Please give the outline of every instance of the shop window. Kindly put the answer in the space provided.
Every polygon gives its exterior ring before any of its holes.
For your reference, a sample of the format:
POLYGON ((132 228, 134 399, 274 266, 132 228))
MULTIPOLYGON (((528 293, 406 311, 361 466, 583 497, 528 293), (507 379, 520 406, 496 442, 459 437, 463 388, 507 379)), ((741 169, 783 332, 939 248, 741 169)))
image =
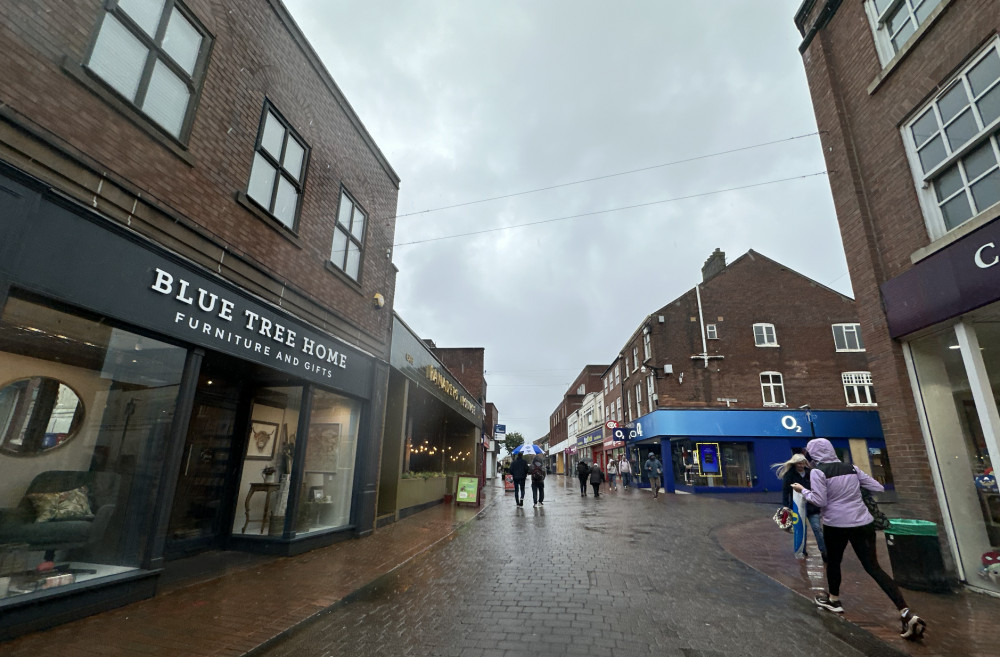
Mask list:
POLYGON ((848 406, 876 406, 876 401, 872 377, 870 372, 843 372, 842 379, 846 400, 848 406))
POLYGON ((359 278, 360 264, 364 248, 366 215, 346 192, 342 191, 338 216, 334 232, 330 262, 356 282, 359 278))
POLYGON ((779 347, 776 338, 776 333, 774 325, 769 323, 755 323, 753 327, 755 346, 760 347, 779 347))
POLYGON ((95 582, 139 568, 148 556, 148 542, 151 537, 150 510, 160 488, 166 443, 173 422, 186 350, 114 326, 105 318, 90 316, 16 293, 8 298, 0 318, 0 380, 12 382, 0 391, 0 532, 0 605, 34 592, 56 593, 65 585, 95 582))
POLYGON ((292 129, 290 125, 271 104, 267 103, 264 108, 246 194, 279 222, 294 231, 298 215, 309 151, 304 142, 292 129))
POLYGON ((764 372, 760 374, 760 381, 764 406, 786 406, 782 375, 777 372, 764 372))
POLYGON ((177 139, 185 138, 190 129, 197 96, 202 84, 209 43, 207 32, 182 4, 173 0, 118 0, 104 3, 106 7, 86 67, 133 106, 177 139))
POLYGON ((996 38, 988 47, 971 60, 944 89, 916 114, 914 119, 902 128, 918 193, 921 197, 926 223, 933 239, 960 226, 1000 201, 1000 143, 996 134, 1000 122, 1000 42, 996 38))

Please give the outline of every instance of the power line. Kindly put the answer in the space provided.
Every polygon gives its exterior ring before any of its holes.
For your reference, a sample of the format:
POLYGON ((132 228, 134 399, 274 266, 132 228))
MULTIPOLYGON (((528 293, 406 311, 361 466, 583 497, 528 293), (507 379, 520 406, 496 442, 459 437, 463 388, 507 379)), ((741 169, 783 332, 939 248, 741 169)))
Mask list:
POLYGON ((814 173, 734 187, 643 203, 583 213, 550 219, 493 228, 470 232, 393 244, 393 248, 397 247, 470 236, 561 221, 578 218, 643 207, 724 193, 814 177, 827 174, 826 170, 814 173))
POLYGON ((818 136, 819 131, 777 140, 683 159, 656 165, 574 181, 476 200, 445 206, 395 215, 394 219, 424 214, 519 196, 616 177, 652 170, 719 156, 763 147, 809 137, 818 136))

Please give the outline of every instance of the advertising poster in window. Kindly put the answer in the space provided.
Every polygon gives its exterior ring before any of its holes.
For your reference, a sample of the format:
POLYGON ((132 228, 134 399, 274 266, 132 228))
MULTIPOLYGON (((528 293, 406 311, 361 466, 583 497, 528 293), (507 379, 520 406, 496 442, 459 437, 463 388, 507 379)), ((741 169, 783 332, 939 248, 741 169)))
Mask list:
POLYGON ((700 475, 704 477, 721 477, 721 466, 719 460, 719 445, 716 443, 697 443, 696 446, 699 459, 699 467, 700 475))

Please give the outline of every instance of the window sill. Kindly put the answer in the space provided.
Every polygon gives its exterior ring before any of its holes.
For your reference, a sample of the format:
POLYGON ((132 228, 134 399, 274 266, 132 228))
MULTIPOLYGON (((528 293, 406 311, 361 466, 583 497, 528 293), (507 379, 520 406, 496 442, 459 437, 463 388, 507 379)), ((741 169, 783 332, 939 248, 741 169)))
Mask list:
POLYGON ((68 56, 64 56, 62 64, 63 72, 80 84, 144 132, 151 138, 163 146, 190 167, 196 167, 196 160, 188 150, 187 145, 163 130, 159 125, 155 123, 96 80, 86 71, 82 65, 73 60, 68 56))
POLYGON ((360 282, 353 279, 344 272, 327 260, 324 263, 324 268, 337 277, 343 282, 360 294, 362 293, 362 288, 360 282))
POLYGON ((835 349, 836 353, 865 353, 867 349, 835 349))
POLYGON ((953 0, 943 0, 932 12, 923 23, 910 38, 901 50, 884 65, 882 69, 868 87, 868 94, 873 95, 878 90, 885 80, 890 77, 900 64, 922 39, 926 33, 950 5, 953 0))
POLYGON ((763 405, 764 407, 773 408, 788 408, 787 403, 764 403, 763 405))
POLYGON ((1000 217, 1000 204, 996 204, 978 215, 934 240, 926 246, 919 249, 911 254, 910 259, 912 264, 916 264, 920 261, 941 250, 978 229, 1000 217))
POLYGON ((848 408, 871 407, 876 407, 879 405, 876 403, 860 403, 858 404, 847 404, 848 408))
POLYGON ((755 347, 760 348, 780 348, 780 344, 755 344, 755 347))
POLYGON ((265 211, 251 199, 244 192, 240 191, 235 193, 235 199, 237 203, 260 220, 266 225, 301 250, 303 246, 301 239, 293 231, 273 217, 265 211))

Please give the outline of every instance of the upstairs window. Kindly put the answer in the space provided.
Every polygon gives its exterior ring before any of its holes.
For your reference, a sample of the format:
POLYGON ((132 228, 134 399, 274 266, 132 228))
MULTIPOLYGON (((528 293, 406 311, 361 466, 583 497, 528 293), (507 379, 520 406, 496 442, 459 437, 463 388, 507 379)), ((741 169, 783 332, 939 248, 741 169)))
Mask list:
POLYGON ((188 10, 174 0, 113 0, 104 2, 105 10, 91 51, 85 66, 128 102, 178 140, 186 138, 193 115, 195 100, 202 84, 209 43, 206 31, 188 10))
POLYGON ((713 340, 718 339, 718 333, 716 324, 706 324, 706 338, 713 340))
POLYGON ((765 323, 755 323, 753 327, 755 343, 756 347, 775 347, 779 346, 776 339, 776 332, 773 324, 765 323))
POLYGON ((846 400, 848 406, 876 406, 876 402, 872 377, 870 372, 843 372, 842 377, 846 400))
POLYGON ((861 336, 860 324, 834 324, 832 327, 835 343, 835 348, 837 352, 850 352, 865 351, 861 336))
POLYGON ((330 259, 331 263, 346 273, 351 278, 357 282, 359 276, 360 262, 364 246, 366 216, 346 192, 342 192, 336 227, 335 227, 330 259))
POLYGON ((637 370, 639 366, 638 347, 633 347, 633 373, 637 370))
POLYGON ((961 225, 1000 201, 1000 144, 996 135, 1000 125, 1000 55, 997 38, 988 47, 971 61, 945 89, 916 114, 916 118, 903 127, 903 133, 916 183, 924 206, 925 215, 932 240, 961 225))
POLYGON ((646 332, 643 337, 643 341, 644 357, 643 362, 648 361, 651 357, 651 338, 650 333, 646 332))
POLYGON ((937 6, 941 4, 941 0, 867 0, 866 9, 873 26, 877 47, 884 64, 900 51, 937 6))
POLYGON ((285 226, 294 230, 299 210, 308 151, 304 143, 292 129, 288 123, 271 105, 266 104, 262 117, 247 191, 247 195, 285 226))
POLYGON ((783 406, 786 404, 784 395, 782 374, 776 372, 764 372, 760 374, 760 379, 764 406, 783 406))

